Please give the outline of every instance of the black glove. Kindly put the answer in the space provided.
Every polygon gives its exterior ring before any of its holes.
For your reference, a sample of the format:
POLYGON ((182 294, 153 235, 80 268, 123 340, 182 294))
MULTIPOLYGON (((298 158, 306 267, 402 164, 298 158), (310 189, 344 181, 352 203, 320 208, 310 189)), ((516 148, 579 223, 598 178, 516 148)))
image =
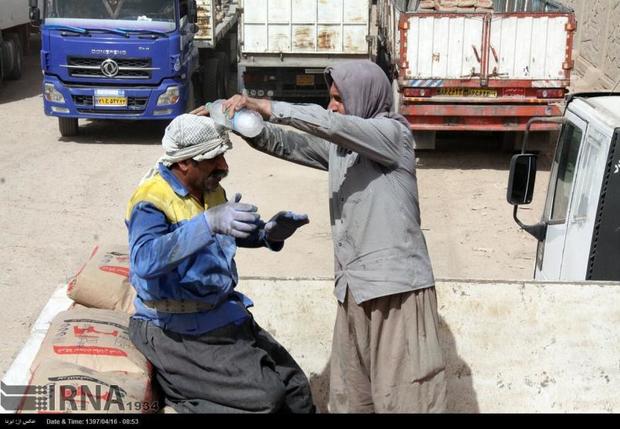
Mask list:
POLYGON ((266 239, 270 241, 283 241, 290 237, 299 227, 309 223, 309 217, 305 214, 298 214, 288 211, 281 211, 272 217, 266 224, 264 228, 266 239))

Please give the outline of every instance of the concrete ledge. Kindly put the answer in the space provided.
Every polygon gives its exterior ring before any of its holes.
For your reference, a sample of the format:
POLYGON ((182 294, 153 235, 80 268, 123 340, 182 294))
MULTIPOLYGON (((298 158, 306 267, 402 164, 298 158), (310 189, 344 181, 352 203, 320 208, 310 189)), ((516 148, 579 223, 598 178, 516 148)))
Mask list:
MULTIPOLYGON (((546 283, 515 281, 440 280, 437 284, 442 344, 447 357, 449 412, 620 412, 620 292, 620 283, 546 283)), ((242 278, 238 289, 249 295, 256 304, 252 311, 259 324, 273 334, 295 357, 311 380, 314 395, 320 409, 325 412, 328 387, 328 368, 336 306, 332 279, 272 279, 242 278)))

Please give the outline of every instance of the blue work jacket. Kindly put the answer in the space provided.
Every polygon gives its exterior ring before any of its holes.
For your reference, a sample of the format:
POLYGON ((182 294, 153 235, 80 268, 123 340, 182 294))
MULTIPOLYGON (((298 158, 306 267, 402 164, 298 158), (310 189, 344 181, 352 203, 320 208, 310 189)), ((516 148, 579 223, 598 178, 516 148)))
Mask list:
POLYGON ((203 213, 209 208, 226 202, 226 193, 220 185, 215 191, 204 194, 204 207, 191 195, 187 189, 168 168, 160 164, 158 174, 141 184, 130 199, 125 220, 128 229, 130 256, 130 280, 137 293, 134 318, 151 321, 161 328, 181 333, 198 335, 232 323, 241 323, 251 317, 246 309, 254 304, 249 298, 234 289, 238 281, 238 274, 234 258, 238 244, 248 248, 265 246, 277 251, 282 248, 282 244, 270 246, 264 238, 264 231, 260 227, 251 238, 239 243, 231 236, 212 233, 203 213), (164 313, 145 306, 144 302, 152 300, 187 300, 204 302, 216 306, 210 310, 197 313, 181 314, 164 313))

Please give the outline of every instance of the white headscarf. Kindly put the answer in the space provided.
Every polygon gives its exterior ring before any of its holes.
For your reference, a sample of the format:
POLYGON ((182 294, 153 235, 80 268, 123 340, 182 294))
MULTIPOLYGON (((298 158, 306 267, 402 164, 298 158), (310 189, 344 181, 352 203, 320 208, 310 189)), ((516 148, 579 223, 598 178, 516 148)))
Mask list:
POLYGON ((156 174, 160 163, 168 167, 175 163, 189 159, 200 161, 217 157, 233 147, 225 128, 217 124, 209 117, 186 114, 182 114, 174 119, 166 128, 162 143, 165 153, 156 163, 154 167, 142 178, 141 183, 156 174))

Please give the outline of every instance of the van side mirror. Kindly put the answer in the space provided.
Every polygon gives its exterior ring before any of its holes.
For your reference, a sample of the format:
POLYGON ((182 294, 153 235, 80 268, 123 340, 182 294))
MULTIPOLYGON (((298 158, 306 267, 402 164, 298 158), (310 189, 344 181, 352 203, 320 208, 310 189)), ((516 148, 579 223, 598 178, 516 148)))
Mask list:
POLYGON ((513 205, 530 204, 532 201, 534 189, 537 165, 536 167, 537 156, 534 154, 519 154, 512 157, 510 165, 510 171, 507 192, 507 201, 513 205))
POLYGON ((521 222, 518 217, 518 208, 520 204, 531 204, 533 196, 536 172, 536 162, 537 158, 535 154, 519 154, 512 157, 510 167, 509 180, 507 190, 507 201, 514 206, 513 213, 513 217, 515 221, 520 227, 533 236, 539 241, 544 241, 546 234, 547 224, 543 222, 533 225, 526 225, 521 222))

